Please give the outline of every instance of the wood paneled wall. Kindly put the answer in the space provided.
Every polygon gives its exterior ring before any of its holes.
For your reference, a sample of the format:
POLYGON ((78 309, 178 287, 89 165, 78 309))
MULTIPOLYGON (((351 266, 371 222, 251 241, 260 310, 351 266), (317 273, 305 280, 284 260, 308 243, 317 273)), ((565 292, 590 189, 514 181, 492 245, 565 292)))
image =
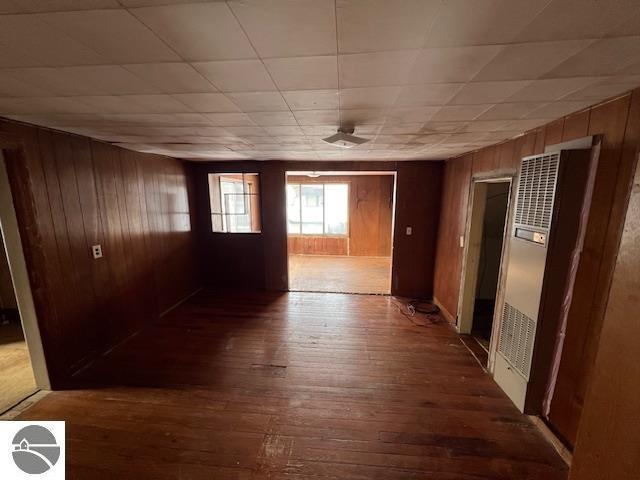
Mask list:
POLYGON ((200 163, 192 165, 198 205, 208 205, 207 173, 257 172, 261 174, 263 228, 261 234, 222 234, 212 233, 209 213, 206 209, 198 211, 198 233, 199 250, 204 271, 203 281, 211 286, 261 288, 272 290, 288 290, 285 172, 316 170, 339 171, 397 171, 396 212, 396 227, 393 248, 392 292, 399 295, 431 297, 433 281, 433 265, 440 207, 440 194, 442 162, 296 162, 280 161, 248 162, 231 162, 200 163), (412 226, 413 234, 409 237, 405 233, 406 226, 412 226))
POLYGON ((10 270, 2 236, 0 234, 0 310, 8 309, 9 310, 17 308, 17 302, 13 287, 10 270))
POLYGON ((570 308, 565 343, 554 398, 557 408, 563 409, 564 415, 577 425, 593 365, 623 224, 636 150, 640 143, 640 89, 628 94, 550 123, 515 139, 452 159, 446 162, 441 227, 439 234, 435 275, 435 297, 455 318, 459 291, 463 249, 459 245, 459 236, 464 235, 471 182, 474 176, 493 174, 515 174, 521 157, 543 152, 546 146, 591 135, 602 135, 603 139, 584 247, 574 289, 574 300, 570 308))
POLYGON ((74 371, 134 332, 195 290, 199 283, 194 260, 194 235, 192 231, 187 178, 184 162, 171 158, 137 153, 86 138, 0 120, 0 140, 5 156, 35 302, 45 355, 53 386, 61 387, 74 371), (102 246, 104 257, 94 261, 90 248, 94 243, 102 246))
POLYGON ((640 430, 637 419, 640 408, 640 363, 637 356, 640 351, 640 317, 637 313, 640 309, 640 212, 640 169, 636 169, 636 174, 628 209, 606 311, 604 318, 592 380, 585 403, 569 480, 612 480, 636 478, 640 469, 640 430))
POLYGON ((327 237, 299 236, 289 236, 289 253, 328 254, 358 256, 391 256, 391 243, 393 204, 393 187, 394 179, 392 175, 353 175, 349 176, 302 177, 296 176, 287 177, 290 183, 349 183, 349 226, 348 239, 336 237, 327 243, 327 237))

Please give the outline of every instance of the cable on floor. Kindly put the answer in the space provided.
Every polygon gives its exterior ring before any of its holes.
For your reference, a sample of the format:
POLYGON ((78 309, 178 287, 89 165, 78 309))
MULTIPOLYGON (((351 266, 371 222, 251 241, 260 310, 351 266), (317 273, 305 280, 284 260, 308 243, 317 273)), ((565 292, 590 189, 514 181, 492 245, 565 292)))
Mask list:
POLYGON ((402 315, 409 319, 415 326, 425 327, 429 325, 442 323, 442 318, 439 314, 440 309, 429 300, 423 299, 412 299, 406 302, 396 297, 392 297, 396 306, 402 315), (414 320, 416 314, 420 314, 420 318, 425 320, 427 323, 419 323, 414 320))

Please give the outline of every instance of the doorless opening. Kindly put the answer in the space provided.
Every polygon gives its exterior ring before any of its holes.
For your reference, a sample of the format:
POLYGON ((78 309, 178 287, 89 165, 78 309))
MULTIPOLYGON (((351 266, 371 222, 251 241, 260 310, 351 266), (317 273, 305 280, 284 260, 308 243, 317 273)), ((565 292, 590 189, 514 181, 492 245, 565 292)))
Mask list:
POLYGON ((475 180, 472 190, 470 220, 468 227, 468 242, 463 271, 463 279, 459 305, 458 330, 463 334, 470 334, 474 352, 483 366, 488 366, 495 312, 496 301, 499 288, 506 224, 511 188, 511 179, 475 180))
POLYGON ((373 294, 390 294, 395 190, 395 172, 375 171, 362 172, 334 171, 309 172, 289 171, 286 175, 286 195, 288 266, 289 290, 322 292, 373 294))

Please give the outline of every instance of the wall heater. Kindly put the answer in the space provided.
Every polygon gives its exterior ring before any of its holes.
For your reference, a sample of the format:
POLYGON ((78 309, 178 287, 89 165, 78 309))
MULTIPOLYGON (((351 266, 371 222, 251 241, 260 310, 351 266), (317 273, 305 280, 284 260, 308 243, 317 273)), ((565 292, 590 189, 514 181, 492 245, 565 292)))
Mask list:
POLYGON ((520 410, 529 413, 538 413, 549 374, 564 297, 568 283, 571 258, 577 242, 580 216, 584 202, 589 170, 590 150, 565 150, 522 158, 509 243, 509 253, 507 262, 504 301, 498 335, 498 344, 493 377, 520 410))

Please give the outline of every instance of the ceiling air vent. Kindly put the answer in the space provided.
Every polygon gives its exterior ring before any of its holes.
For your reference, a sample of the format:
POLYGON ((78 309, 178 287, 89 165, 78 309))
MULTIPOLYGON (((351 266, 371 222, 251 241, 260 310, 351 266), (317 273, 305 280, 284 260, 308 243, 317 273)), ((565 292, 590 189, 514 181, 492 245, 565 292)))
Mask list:
POLYGON ((354 131, 354 128, 339 128, 336 134, 329 137, 323 139, 323 141, 335 146, 342 148, 351 148, 358 145, 368 142, 369 140, 364 138, 358 137, 353 135, 354 131))

